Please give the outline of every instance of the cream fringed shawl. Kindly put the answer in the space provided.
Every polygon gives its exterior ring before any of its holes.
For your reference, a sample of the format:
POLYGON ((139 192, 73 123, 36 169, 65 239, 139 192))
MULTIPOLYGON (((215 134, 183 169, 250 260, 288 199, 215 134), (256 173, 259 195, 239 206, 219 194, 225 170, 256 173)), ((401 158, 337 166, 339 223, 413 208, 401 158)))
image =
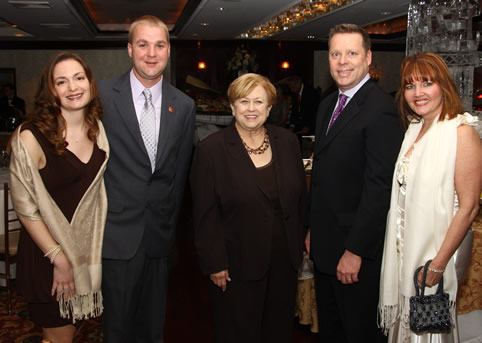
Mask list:
POLYGON ((40 175, 29 154, 19 137, 20 128, 13 134, 11 147, 12 151, 10 166, 11 193, 15 211, 20 215, 31 220, 43 220, 54 238, 62 248, 72 265, 76 290, 76 295, 67 300, 62 297, 59 302, 61 317, 70 318, 74 321, 99 316, 103 310, 101 288, 101 257, 104 228, 107 210, 107 200, 103 177, 109 154, 109 148, 105 132, 101 122, 99 121, 99 134, 97 138, 97 143, 100 149, 106 152, 106 158, 93 181, 83 196, 77 207, 70 224, 67 220, 46 189, 40 175))
MULTIPOLYGON (((399 185, 395 174, 392 183, 391 203, 387 226, 380 284, 379 313, 379 325, 386 334, 399 318, 404 329, 409 327, 409 298, 415 294, 413 275, 416 268, 435 256, 443 241, 454 214, 455 187, 454 182, 457 141, 457 127, 462 124, 474 124, 478 119, 465 112, 452 120, 438 121, 437 117, 431 127, 417 143, 410 158, 405 201, 405 220, 404 239, 402 255, 403 261, 399 259, 397 251, 397 208, 399 185), (401 282, 399 282, 399 272, 401 268, 401 282)), ((453 317, 457 288, 457 280, 453 256, 447 264, 444 274, 444 289, 450 296, 453 317)), ((423 122, 412 122, 407 130, 398 159, 402 158, 413 144, 421 129, 423 122)), ((435 294, 436 287, 426 288, 425 294, 435 294)))

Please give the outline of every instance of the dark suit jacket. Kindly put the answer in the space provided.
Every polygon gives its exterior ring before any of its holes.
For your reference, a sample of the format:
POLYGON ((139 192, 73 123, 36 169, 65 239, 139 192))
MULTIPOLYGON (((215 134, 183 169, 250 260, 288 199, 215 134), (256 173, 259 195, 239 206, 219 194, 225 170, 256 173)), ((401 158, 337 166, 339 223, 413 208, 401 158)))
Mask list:
POLYGON ((326 136, 326 130, 336 103, 338 95, 337 91, 325 98, 321 104, 318 113, 310 194, 311 208, 310 224, 311 234, 311 254, 319 271, 336 276, 336 268, 341 257, 346 249, 362 257, 362 270, 372 265, 374 273, 379 273, 379 265, 383 248, 387 212, 389 207, 392 177, 395 163, 403 137, 403 131, 393 104, 393 98, 377 87, 374 81, 368 80, 358 91, 346 106, 326 136))
MULTIPOLYGON (((203 273, 209 274, 228 269, 231 277, 254 280, 263 277, 269 266, 271 250, 272 228, 274 218, 272 202, 258 182, 255 167, 245 149, 234 125, 233 125, 210 136, 199 144, 194 157, 191 174, 191 186, 193 194, 195 241, 203 273)), ((283 215, 283 220, 292 266, 297 270, 301 262, 304 237, 302 221, 306 200, 306 183, 298 141, 295 136, 286 129, 267 125, 273 157, 283 215)))
POLYGON ((290 120, 290 123, 295 125, 295 130, 300 130, 305 127, 309 127, 309 134, 313 133, 315 129, 316 112, 318 108, 319 102, 319 96, 314 88, 310 85, 304 83, 299 106, 298 103, 298 94, 292 94, 292 108, 290 120))
MULTIPOLYGON (((8 117, 10 114, 11 108, 8 101, 8 97, 4 96, 5 97, 0 98, 0 116, 8 117)), ((15 95, 12 99, 12 107, 22 112, 22 115, 25 115, 25 101, 22 99, 15 95)))
POLYGON ((109 142, 111 154, 104 177, 108 199, 108 212, 104 236, 103 257, 113 259, 129 259, 134 256, 143 236, 148 243, 147 252, 151 257, 164 257, 169 255, 174 241, 176 221, 182 198, 192 151, 192 143, 195 121, 195 106, 193 100, 163 80, 161 119, 155 172, 152 173, 148 155, 142 139, 133 102, 128 72, 120 77, 99 82, 99 92, 104 111, 103 122, 109 142))

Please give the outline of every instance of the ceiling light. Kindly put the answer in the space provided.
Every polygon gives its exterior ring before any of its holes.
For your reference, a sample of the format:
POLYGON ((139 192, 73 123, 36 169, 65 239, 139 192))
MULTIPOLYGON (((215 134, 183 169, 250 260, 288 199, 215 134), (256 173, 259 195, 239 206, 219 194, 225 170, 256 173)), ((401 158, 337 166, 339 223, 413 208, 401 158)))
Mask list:
POLYGON ((297 25, 309 22, 333 11, 365 1, 366 0, 303 0, 294 5, 263 23, 254 27, 248 31, 240 35, 241 38, 252 38, 256 39, 263 38, 267 38, 276 34, 290 29, 297 25))
POLYGON ((8 0, 9 4, 13 5, 15 7, 25 9, 48 9, 52 8, 49 2, 49 0, 8 0))
POLYGON ((207 26, 210 24, 206 22, 201 22, 200 25, 203 26, 207 26))
POLYGON ((305 38, 310 39, 315 39, 315 36, 313 35, 309 35, 305 38))
POLYGON ((384 12, 380 12, 380 15, 386 16, 391 15, 392 12, 388 11, 382 11, 384 12))
POLYGON ((370 34, 383 35, 387 35, 396 33, 406 31, 407 27, 407 16, 405 15, 400 17, 369 25, 362 27, 370 34))

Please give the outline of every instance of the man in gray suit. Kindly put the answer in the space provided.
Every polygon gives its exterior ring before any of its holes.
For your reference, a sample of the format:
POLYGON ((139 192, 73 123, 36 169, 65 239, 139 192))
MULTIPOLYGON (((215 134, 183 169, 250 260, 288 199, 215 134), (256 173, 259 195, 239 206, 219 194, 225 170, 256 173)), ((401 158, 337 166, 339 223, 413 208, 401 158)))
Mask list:
POLYGON ((175 237, 175 227, 183 195, 192 149, 192 142, 195 120, 195 106, 193 100, 166 82, 163 77, 163 72, 168 62, 170 51, 168 27, 158 18, 153 16, 144 16, 131 23, 128 40, 128 51, 133 63, 133 69, 119 77, 100 82, 99 91, 104 110, 103 122, 109 140, 111 155, 105 175, 105 181, 109 205, 103 245, 103 276, 102 285, 104 305, 104 342, 162 342, 166 305, 166 296, 168 273, 168 263, 175 237))

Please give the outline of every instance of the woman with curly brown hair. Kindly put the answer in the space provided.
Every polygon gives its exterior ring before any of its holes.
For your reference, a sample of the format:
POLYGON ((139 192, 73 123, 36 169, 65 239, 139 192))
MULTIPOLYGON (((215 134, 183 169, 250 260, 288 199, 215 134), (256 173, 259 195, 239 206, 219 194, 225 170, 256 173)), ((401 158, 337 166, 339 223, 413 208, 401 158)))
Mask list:
POLYGON ((81 57, 69 52, 61 52, 52 57, 43 70, 35 99, 35 107, 26 120, 13 134, 11 148, 12 152, 10 168, 12 195, 15 210, 23 225, 18 250, 17 284, 18 292, 26 298, 31 319, 43 329, 44 338, 54 343, 72 342, 76 328, 74 324, 79 320, 98 316, 102 313, 101 276, 101 250, 107 206, 103 177, 109 153, 108 143, 100 119, 102 112, 92 71, 81 57))

